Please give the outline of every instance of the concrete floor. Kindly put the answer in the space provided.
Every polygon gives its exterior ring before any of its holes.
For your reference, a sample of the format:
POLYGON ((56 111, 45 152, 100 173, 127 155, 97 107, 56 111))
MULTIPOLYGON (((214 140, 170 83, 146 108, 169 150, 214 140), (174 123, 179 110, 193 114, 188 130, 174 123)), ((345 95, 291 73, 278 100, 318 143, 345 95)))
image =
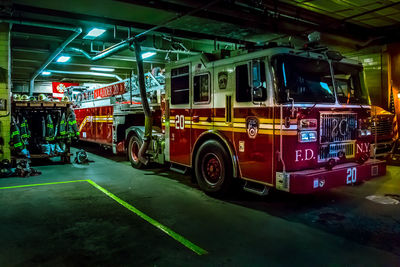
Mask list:
POLYGON ((133 169, 123 157, 112 156, 110 152, 99 151, 88 155, 94 162, 87 165, 52 165, 36 167, 43 172, 41 176, 26 178, 9 178, 0 180, 0 187, 88 179, 92 180, 110 192, 205 250, 209 253, 200 256, 141 218, 86 182, 48 185, 0 190, 0 266, 41 265, 45 266, 98 265, 193 266, 221 265, 232 266, 268 266, 285 265, 308 266, 313 265, 336 266, 400 266, 400 205, 383 205, 369 201, 364 197, 375 194, 400 194, 400 167, 388 167, 388 175, 357 186, 343 187, 323 193, 304 196, 296 196, 278 192, 263 198, 243 192, 225 201, 212 198, 202 193, 189 177, 159 168, 142 171, 133 169))

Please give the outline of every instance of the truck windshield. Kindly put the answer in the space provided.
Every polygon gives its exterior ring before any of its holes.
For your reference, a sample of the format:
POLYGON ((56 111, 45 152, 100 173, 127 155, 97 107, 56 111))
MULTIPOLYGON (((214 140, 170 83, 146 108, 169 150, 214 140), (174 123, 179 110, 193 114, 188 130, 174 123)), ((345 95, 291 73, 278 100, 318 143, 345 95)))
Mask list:
POLYGON ((273 66, 276 95, 280 103, 285 103, 290 101, 289 98, 292 98, 295 102, 328 103, 335 103, 335 98, 329 64, 326 60, 321 59, 309 58, 292 55, 277 55, 272 58, 272 66, 273 66))
POLYGON ((361 66, 337 62, 332 62, 336 88, 336 92, 338 100, 341 104, 364 104, 368 105, 369 101, 368 92, 365 86, 362 68, 361 66))

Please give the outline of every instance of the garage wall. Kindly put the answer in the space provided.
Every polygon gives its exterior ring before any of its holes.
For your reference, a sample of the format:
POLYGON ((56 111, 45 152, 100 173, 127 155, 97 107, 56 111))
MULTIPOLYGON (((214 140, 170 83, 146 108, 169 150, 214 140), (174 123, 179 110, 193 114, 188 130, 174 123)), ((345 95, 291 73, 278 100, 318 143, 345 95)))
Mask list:
MULTIPOLYGON (((36 82, 35 85, 34 92, 32 93, 37 94, 43 93, 46 94, 52 94, 52 82, 36 82)), ((20 83, 22 84, 15 83, 17 84, 13 84, 12 92, 14 93, 23 94, 28 94, 29 90, 29 84, 25 83, 20 83)), ((80 85, 89 88, 87 89, 92 89, 99 88, 105 86, 106 86, 106 84, 98 83, 84 83, 80 85)))
MULTIPOLYGON (((52 92, 52 83, 50 82, 36 82, 35 85, 34 92, 32 93, 42 93, 51 94, 52 92)), ((14 84, 12 90, 13 93, 17 93, 24 94, 22 93, 28 94, 29 90, 29 84, 25 83, 21 84, 14 84)))
POLYGON ((376 105, 388 110, 389 106, 388 97, 388 55, 386 47, 374 47, 367 50, 363 50, 351 53, 346 55, 351 58, 362 62, 364 69, 366 77, 366 81, 371 99, 372 104, 376 105))
MULTIPOLYGON (((388 58, 388 71, 389 75, 388 76, 388 85, 389 83, 393 87, 394 99, 396 109, 396 113, 399 117, 400 105, 400 100, 397 95, 398 95, 400 87, 400 43, 394 43, 396 44, 392 44, 388 45, 388 49, 387 49, 389 57, 388 58)), ((390 91, 390 86, 389 89, 390 91)))

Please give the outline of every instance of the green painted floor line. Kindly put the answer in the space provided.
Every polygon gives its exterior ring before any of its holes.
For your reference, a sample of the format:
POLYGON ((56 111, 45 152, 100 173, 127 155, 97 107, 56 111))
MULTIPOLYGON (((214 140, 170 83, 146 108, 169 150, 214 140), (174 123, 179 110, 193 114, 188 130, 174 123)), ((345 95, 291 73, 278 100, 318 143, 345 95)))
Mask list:
POLYGON ((128 203, 124 201, 105 189, 97 184, 91 180, 88 180, 89 183, 108 196, 123 206, 137 215, 151 224, 179 242, 185 246, 199 255, 203 255, 208 253, 207 251, 194 244, 182 236, 148 216, 128 203))
POLYGON ((54 182, 46 183, 36 184, 32 184, 20 185, 4 187, 0 187, 0 190, 3 189, 23 188, 24 187, 32 187, 46 185, 64 184, 70 183, 81 182, 88 182, 88 180, 71 180, 73 181, 68 181, 54 182))
POLYGON ((32 184, 20 185, 4 187, 0 187, 0 189, 10 189, 17 188, 32 187, 46 185, 51 185, 72 183, 81 182, 87 182, 97 189, 99 190, 112 199, 135 214, 154 226, 168 235, 186 247, 199 255, 203 255, 208 253, 207 251, 196 245, 177 233, 147 215, 134 207, 91 180, 71 180, 73 181, 50 182, 51 183, 32 184))

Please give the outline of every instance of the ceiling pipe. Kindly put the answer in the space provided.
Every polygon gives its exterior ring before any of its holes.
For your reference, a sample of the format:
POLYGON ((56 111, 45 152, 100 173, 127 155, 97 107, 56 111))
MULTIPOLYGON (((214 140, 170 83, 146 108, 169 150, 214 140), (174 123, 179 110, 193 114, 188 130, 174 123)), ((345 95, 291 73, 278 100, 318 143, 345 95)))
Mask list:
POLYGON ((126 49, 130 46, 129 43, 125 43, 119 46, 109 49, 107 49, 93 57, 87 53, 87 52, 82 49, 74 47, 69 47, 68 46, 67 51, 77 52, 80 53, 85 56, 85 57, 91 61, 96 61, 110 56, 118 52, 126 49))
POLYGON ((0 18, 0 22, 11 23, 9 24, 30 26, 46 28, 55 29, 59 30, 72 31, 73 33, 55 50, 39 68, 34 73, 30 78, 29 95, 33 95, 34 85, 34 81, 45 68, 63 51, 63 49, 82 33, 82 28, 73 26, 57 24, 49 23, 45 22, 26 20, 8 19, 0 18))
MULTIPOLYGON (((130 46, 127 42, 126 44, 122 44, 122 45, 106 51, 94 56, 92 56, 84 50, 80 48, 72 47, 70 47, 66 48, 66 51, 71 52, 76 52, 81 54, 91 61, 97 61, 113 55, 114 54, 120 51, 124 50, 130 46)), ((180 54, 195 55, 199 54, 199 52, 186 51, 176 50, 168 50, 153 48, 144 48, 144 50, 149 51, 159 52, 172 53, 180 54)))
POLYGON ((108 77, 112 77, 120 81, 124 80, 119 76, 116 74, 107 73, 93 72, 72 71, 55 70, 51 70, 47 69, 46 71, 53 73, 67 74, 80 75, 97 76, 108 77))
POLYGON ((239 1, 234 1, 234 5, 247 8, 258 11, 259 12, 267 12, 267 14, 274 18, 278 18, 281 17, 298 22, 300 22, 311 25, 315 26, 319 26, 319 24, 313 22, 308 20, 306 20, 296 17, 284 14, 281 13, 276 11, 266 10, 249 5, 250 4, 243 3, 239 1))
POLYGON ((72 50, 81 53, 90 60, 95 61, 112 55, 127 48, 131 47, 132 43, 138 39, 146 34, 156 30, 162 27, 164 27, 173 22, 186 16, 191 15, 204 9, 208 8, 213 5, 214 5, 222 0, 215 0, 189 12, 174 17, 159 25, 157 25, 151 28, 124 40, 116 44, 109 47, 93 57, 91 57, 88 53, 81 49, 77 48, 72 48, 72 50))
POLYGON ((395 3, 388 4, 388 5, 377 8, 360 13, 352 16, 347 17, 341 20, 343 21, 343 22, 354 18, 362 16, 368 14, 385 9, 389 8, 390 7, 396 6, 396 5, 400 4, 399 2, 393 2, 395 3))

